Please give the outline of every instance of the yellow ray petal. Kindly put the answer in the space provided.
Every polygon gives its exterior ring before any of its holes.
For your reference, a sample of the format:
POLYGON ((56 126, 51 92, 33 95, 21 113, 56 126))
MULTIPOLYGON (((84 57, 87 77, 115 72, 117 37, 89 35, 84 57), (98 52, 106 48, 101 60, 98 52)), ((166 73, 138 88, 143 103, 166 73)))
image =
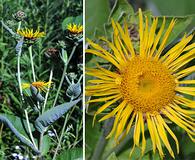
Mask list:
POLYGON ((114 110, 100 119, 99 122, 103 121, 109 118, 114 117, 114 116, 119 110, 123 110, 127 103, 126 101, 122 101, 114 110))
POLYGON ((163 19, 163 22, 159 31, 156 37, 155 38, 154 43, 152 49, 150 53, 150 57, 152 57, 155 51, 160 39, 164 29, 165 25, 165 16, 163 19))
POLYGON ((175 90, 181 93, 182 93, 190 95, 195 96, 194 86, 193 88, 191 87, 176 87, 175 90))
POLYGON ((117 127, 119 119, 120 119, 120 116, 124 108, 124 107, 120 109, 116 116, 112 129, 108 136, 105 138, 107 139, 111 137, 114 133, 117 127))
POLYGON ((86 103, 99 102, 103 102, 109 100, 114 99, 118 97, 119 97, 118 93, 117 95, 106 97, 95 99, 90 100, 86 103))
MULTIPOLYGON (((163 113, 173 122, 182 128, 187 132, 193 135, 195 135, 195 132, 194 132, 190 129, 189 128, 195 129, 193 127, 189 125, 185 122, 183 121, 178 117, 172 114, 165 110, 163 110, 163 113)), ((170 111, 171 111, 170 108, 170 107, 165 108, 170 111)))
MULTIPOLYGON (((109 91, 98 92, 94 91, 96 92, 89 92, 90 95, 90 93, 95 97, 104 96, 115 95, 113 94, 118 94, 121 92, 118 90, 107 90, 109 91)), ((87 90, 87 92, 88 92, 88 91, 87 90)))
POLYGON ((149 34, 148 45, 148 51, 147 55, 150 56, 151 56, 150 53, 150 49, 152 46, 154 42, 156 28, 158 23, 158 18, 154 18, 153 21, 149 34))
POLYGON ((144 123, 143 114, 141 113, 139 113, 140 121, 142 123, 140 123, 142 134, 142 156, 144 156, 145 151, 146 147, 146 143, 145 134, 144 123))
MULTIPOLYGON (((119 30, 122 37, 123 41, 127 47, 132 57, 136 56, 135 55, 135 53, 132 43, 129 33, 127 23, 128 22, 124 21, 124 32, 120 24, 118 23, 117 22, 117 26, 119 30)), ((126 52, 126 57, 130 57, 129 56, 126 52)))
POLYGON ((177 154, 179 154, 179 143, 177 138, 170 128, 168 126, 160 115, 157 115, 157 118, 159 122, 160 123, 164 126, 169 133, 175 141, 177 150, 177 154))
POLYGON ((156 144, 159 151, 160 157, 163 158, 164 156, 164 155, 161 144, 159 135, 156 128, 155 122, 152 116, 151 119, 152 125, 151 126, 153 127, 155 138, 156 144))
MULTIPOLYGON (((126 126, 127 121, 131 114, 133 110, 132 106, 128 105, 126 105, 128 106, 124 109, 122 115, 121 113, 120 121, 119 121, 115 135, 115 140, 118 141, 119 140, 119 136, 121 135, 124 130, 125 124, 126 126)), ((120 141, 122 140, 121 138, 120 141)))
POLYGON ((143 31, 144 33, 143 24, 143 17, 141 9, 139 9, 139 29, 140 43, 140 54, 143 50, 143 31))
POLYGON ((195 66, 191 66, 193 67, 185 68, 187 69, 182 70, 174 75, 177 77, 175 78, 179 79, 184 77, 194 72, 195 72, 195 66))
POLYGON ((119 70, 121 67, 113 57, 112 55, 108 54, 103 54, 95 50, 89 49, 88 50, 87 48, 86 53, 90 53, 98 56, 108 61, 118 68, 119 70))
POLYGON ((92 89, 92 90, 99 89, 110 88, 114 88, 117 86, 114 84, 97 84, 99 85, 86 86, 86 89, 89 89, 87 90, 92 89))
POLYGON ((105 38, 104 37, 100 37, 100 39, 106 42, 111 49, 112 49, 115 56, 120 62, 120 64, 124 64, 124 60, 125 62, 126 60, 123 53, 119 52, 118 50, 114 45, 114 44, 109 41, 105 38))
POLYGON ((139 146, 140 136, 140 125, 141 121, 140 120, 138 112, 136 116, 134 131, 134 136, 133 137, 134 143, 135 145, 139 146))
POLYGON ((175 24, 175 20, 173 19, 170 24, 164 36, 160 46, 156 54, 155 53, 155 58, 159 58, 161 54, 161 53, 163 50, 165 46, 171 32, 175 24))
POLYGON ((156 150, 156 142, 155 133, 152 125, 153 125, 149 114, 147 112, 146 115, 147 120, 148 128, 152 142, 153 146, 152 144, 153 150, 154 154, 156 150))
POLYGON ((145 57, 148 55, 146 55, 148 48, 148 18, 146 15, 145 19, 146 17, 145 26, 145 27, 143 35, 143 43, 142 50, 140 50, 140 55, 141 57, 145 57))
POLYGON ((120 37, 119 36, 119 32, 117 27, 113 19, 111 20, 113 21, 111 21, 114 32, 113 39, 114 37, 114 43, 118 51, 119 52, 114 52, 114 53, 118 60, 120 60, 121 64, 123 64, 125 60, 126 60, 122 51, 121 45, 120 45, 119 41, 120 37))
POLYGON ((175 82, 178 84, 195 84, 195 80, 184 80, 180 81, 175 82))
POLYGON ((120 94, 119 96, 114 99, 113 100, 106 103, 97 110, 96 114, 100 114, 102 112, 107 108, 110 107, 110 106, 121 98, 120 94))
POLYGON ((154 117, 154 121, 155 121, 158 132, 161 139, 165 145, 169 152, 172 157, 175 158, 174 155, 174 154, 171 147, 169 142, 167 138, 165 130, 162 124, 163 123, 159 123, 162 121, 158 121, 156 117, 154 117))
POLYGON ((127 126, 125 135, 127 135, 129 132, 131 128, 136 115, 135 111, 132 116, 130 121, 127 126))
POLYGON ((161 59, 161 60, 165 59, 165 60, 164 64, 165 62, 169 67, 172 65, 172 61, 174 64, 174 60, 180 56, 183 51, 183 50, 188 43, 190 42, 193 37, 194 36, 187 36, 189 37, 184 36, 181 41, 169 50, 161 59), (167 57, 166 59, 164 58, 167 57))
POLYGON ((193 43, 189 45, 184 49, 184 52, 192 49, 193 48, 195 48, 195 43, 193 43))

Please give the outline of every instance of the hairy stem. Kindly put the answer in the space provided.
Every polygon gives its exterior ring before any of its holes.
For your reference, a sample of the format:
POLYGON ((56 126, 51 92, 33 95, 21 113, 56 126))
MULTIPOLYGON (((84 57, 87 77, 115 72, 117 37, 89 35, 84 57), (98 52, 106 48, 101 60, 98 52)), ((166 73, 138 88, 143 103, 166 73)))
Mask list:
POLYGON ((29 49, 30 59, 32 71, 33 77, 33 82, 35 82, 36 81, 34 68, 34 64, 32 54, 32 45, 27 49, 29 49))
MULTIPOLYGON (((24 102, 24 99, 22 89, 21 80, 21 76, 20 71, 21 73, 20 68, 20 61, 22 49, 22 44, 19 48, 19 50, 17 54, 17 77, 19 85, 19 89, 22 101, 24 102)), ((21 20, 18 24, 18 31, 20 29, 21 25, 21 20)), ((23 37, 22 40, 23 42, 23 37)))
POLYGON ((37 149, 36 142, 35 144, 34 138, 32 134, 32 133, 29 121, 28 114, 25 108, 24 112, 25 110, 25 114, 27 123, 28 129, 30 136, 32 142, 35 148, 37 149))
POLYGON ((22 100, 23 102, 24 100, 22 89, 21 80, 20 68, 20 64, 21 50, 23 49, 20 49, 19 53, 18 51, 17 60, 17 77, 19 85, 19 89, 22 100))

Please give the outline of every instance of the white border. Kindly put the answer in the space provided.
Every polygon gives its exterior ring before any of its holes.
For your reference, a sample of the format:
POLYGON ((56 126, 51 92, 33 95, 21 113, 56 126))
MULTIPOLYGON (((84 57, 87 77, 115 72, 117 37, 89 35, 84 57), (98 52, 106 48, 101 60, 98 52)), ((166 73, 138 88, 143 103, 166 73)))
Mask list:
POLYGON ((85 160, 85 0, 83 0, 83 105, 82 103, 83 107, 83 160, 85 160))

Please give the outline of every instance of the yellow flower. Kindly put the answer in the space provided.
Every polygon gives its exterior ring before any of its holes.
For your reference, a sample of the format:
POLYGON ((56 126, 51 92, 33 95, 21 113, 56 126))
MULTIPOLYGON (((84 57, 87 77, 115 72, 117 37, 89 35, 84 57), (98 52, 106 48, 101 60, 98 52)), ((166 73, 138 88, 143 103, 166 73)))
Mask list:
POLYGON ((96 69, 88 68, 87 74, 97 78, 95 79, 87 81, 92 85, 86 86, 86 95, 97 97, 97 98, 90 100, 89 103, 98 102, 106 102, 101 106, 100 106, 95 114, 94 118, 103 111, 108 113, 98 121, 100 122, 112 117, 115 117, 113 127, 107 138, 109 138, 113 135, 115 135, 115 140, 118 144, 132 129, 134 134, 133 137, 134 144, 129 156, 131 156, 135 147, 140 145, 141 142, 142 155, 143 157, 146 147, 145 128, 148 128, 153 146, 153 153, 157 149, 162 159, 164 155, 162 147, 165 146, 174 159, 174 154, 168 139, 167 132, 173 138, 176 144, 177 154, 179 153, 179 144, 177 138, 168 125, 165 120, 167 118, 174 123, 186 131, 193 142, 195 142, 195 119, 191 117, 195 112, 193 109, 195 108, 195 101, 188 99, 185 95, 195 96, 195 87, 191 84, 195 84, 195 80, 185 80, 184 78, 194 72, 195 72, 195 66, 185 68, 189 62, 195 59, 195 43, 189 44, 193 37, 192 35, 184 36, 181 41, 164 54, 161 53, 165 47, 170 34, 172 32, 175 22, 174 18, 170 23, 167 30, 164 32, 165 24, 165 17, 159 30, 157 31, 158 18, 154 18, 150 28, 147 15, 145 18, 145 23, 143 23, 143 16, 141 10, 139 10, 139 51, 135 51, 134 46, 129 35, 127 22, 125 22, 123 27, 117 22, 112 21, 112 26, 114 30, 113 37, 113 42, 108 41, 105 37, 100 39, 106 42, 110 50, 108 51, 99 45, 89 40, 88 41, 92 49, 87 49, 86 52, 100 57, 106 60, 112 64, 112 70, 108 70, 99 66, 96 69))
POLYGON ((79 25, 72 23, 74 24, 71 23, 67 25, 67 30, 70 30, 68 31, 74 34, 79 34, 83 32, 83 26, 79 24, 79 25))
POLYGON ((29 83, 23 83, 22 85, 22 89, 25 89, 30 88, 31 85, 35 87, 40 91, 42 91, 46 92, 48 87, 49 88, 50 88, 52 83, 51 81, 47 82, 42 81, 38 81, 36 82, 32 82, 31 84, 29 83))
POLYGON ((27 39, 32 40, 36 40, 38 38, 44 37, 45 36, 45 32, 40 32, 39 27, 34 33, 33 29, 24 28, 26 29, 17 30, 17 33, 27 39))

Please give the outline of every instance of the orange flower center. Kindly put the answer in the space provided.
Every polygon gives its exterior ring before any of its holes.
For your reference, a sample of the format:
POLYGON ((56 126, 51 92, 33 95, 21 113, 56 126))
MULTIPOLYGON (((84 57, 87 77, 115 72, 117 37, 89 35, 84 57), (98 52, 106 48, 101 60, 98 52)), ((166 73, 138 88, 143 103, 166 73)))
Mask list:
POLYGON ((151 114, 159 113, 161 109, 173 101, 175 94, 175 87, 176 85, 174 80, 174 76, 172 75, 171 74, 166 66, 159 62, 148 58, 142 58, 138 56, 137 56, 128 61, 127 63, 123 70, 120 72, 121 76, 119 86, 122 95, 124 100, 127 100, 134 108, 134 110, 145 113, 148 112, 153 113, 151 114))

